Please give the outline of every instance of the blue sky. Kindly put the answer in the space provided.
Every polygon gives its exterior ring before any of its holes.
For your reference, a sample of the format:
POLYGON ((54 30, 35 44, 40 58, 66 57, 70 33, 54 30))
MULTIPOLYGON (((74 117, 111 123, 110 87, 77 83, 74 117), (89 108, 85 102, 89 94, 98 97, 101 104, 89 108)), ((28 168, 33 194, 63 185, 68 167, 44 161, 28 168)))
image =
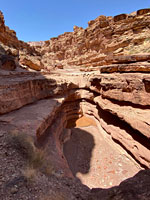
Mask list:
POLYGON ((6 25, 15 30, 19 39, 25 41, 36 41, 47 40, 52 37, 55 37, 65 32, 73 31, 73 25, 81 26, 85 28, 87 27, 87 22, 94 19, 100 15, 112 16, 123 13, 130 13, 137 10, 142 8, 146 8, 150 7, 150 1, 146 0, 85 0, 52 0, 54 1, 48 0, 21 0, 23 1, 15 0, 2 0, 0 4, 0 10, 4 13, 5 21, 6 25))

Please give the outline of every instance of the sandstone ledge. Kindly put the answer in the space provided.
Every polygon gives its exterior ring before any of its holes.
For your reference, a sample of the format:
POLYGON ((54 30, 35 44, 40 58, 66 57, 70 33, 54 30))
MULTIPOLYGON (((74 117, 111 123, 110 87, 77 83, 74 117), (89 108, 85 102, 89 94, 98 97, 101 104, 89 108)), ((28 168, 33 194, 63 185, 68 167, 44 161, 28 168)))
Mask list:
POLYGON ((131 64, 117 64, 104 66, 100 67, 100 72, 103 73, 112 73, 116 72, 120 73, 135 72, 147 73, 150 72, 150 64, 148 63, 135 63, 131 64))

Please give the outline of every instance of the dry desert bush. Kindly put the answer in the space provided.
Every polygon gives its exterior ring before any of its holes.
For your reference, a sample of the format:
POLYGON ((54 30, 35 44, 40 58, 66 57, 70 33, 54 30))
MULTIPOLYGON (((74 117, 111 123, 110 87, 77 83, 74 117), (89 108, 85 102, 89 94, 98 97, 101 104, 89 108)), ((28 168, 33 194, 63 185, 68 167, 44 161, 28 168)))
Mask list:
POLYGON ((48 160, 45 154, 44 150, 40 149, 35 146, 34 141, 32 137, 25 133, 21 133, 17 131, 12 131, 9 138, 9 143, 16 149, 17 149, 22 156, 26 161, 26 165, 24 170, 23 171, 23 175, 28 179, 32 179, 35 177, 37 170, 41 171, 46 174, 50 176, 53 171, 52 161, 48 160))

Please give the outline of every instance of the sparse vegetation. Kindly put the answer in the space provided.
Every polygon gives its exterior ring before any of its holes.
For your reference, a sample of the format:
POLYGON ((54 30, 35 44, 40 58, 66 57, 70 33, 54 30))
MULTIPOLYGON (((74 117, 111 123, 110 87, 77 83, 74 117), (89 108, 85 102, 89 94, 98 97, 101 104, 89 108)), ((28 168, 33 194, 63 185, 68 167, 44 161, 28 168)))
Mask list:
POLYGON ((53 172, 53 166, 52 166, 50 161, 48 160, 47 159, 44 150, 39 149, 34 145, 34 141, 32 137, 24 133, 20 133, 17 131, 13 132, 10 135, 9 141, 14 148, 18 150, 27 161, 27 165, 26 165, 24 170, 23 171, 23 175, 28 179, 26 180, 30 180, 34 178, 37 172, 37 170, 41 171, 46 174, 49 175, 53 172))
POLYGON ((150 53, 150 38, 146 38, 142 44, 129 46, 130 47, 126 48, 127 53, 130 55, 141 53, 150 53))
POLYGON ((28 181, 32 181, 33 180, 37 173, 36 169, 33 168, 28 166, 28 167, 23 170, 24 171, 22 171, 24 178, 25 176, 28 181))
POLYGON ((43 159, 43 152, 36 148, 34 144, 33 139, 32 137, 24 133, 14 132, 11 135, 11 143, 28 161, 28 165, 33 166, 35 168, 39 167, 42 163, 43 159))

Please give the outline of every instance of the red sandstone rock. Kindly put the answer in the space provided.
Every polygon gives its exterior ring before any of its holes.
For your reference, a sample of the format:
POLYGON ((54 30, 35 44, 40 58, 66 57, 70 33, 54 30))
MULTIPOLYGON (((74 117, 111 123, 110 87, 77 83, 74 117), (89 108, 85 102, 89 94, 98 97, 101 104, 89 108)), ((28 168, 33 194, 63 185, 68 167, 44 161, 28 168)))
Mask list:
POLYGON ((137 11, 137 15, 142 15, 150 12, 150 9, 148 8, 146 9, 141 9, 137 11))
POLYGON ((125 14, 122 14, 114 16, 114 22, 115 22, 126 19, 127 17, 127 15, 125 14))
POLYGON ((94 66, 92 67, 115 63, 119 63, 141 61, 149 59, 146 55, 142 55, 149 52, 149 43, 148 39, 150 16, 149 14, 145 15, 144 16, 144 12, 141 16, 137 15, 136 16, 130 15, 128 16, 124 14, 119 15, 114 17, 114 19, 111 17, 100 16, 94 20, 89 22, 89 27, 85 29, 75 26, 74 32, 68 32, 61 35, 56 38, 51 39, 45 42, 45 45, 42 44, 41 47, 35 47, 39 52, 43 52, 42 62, 46 65, 52 66, 52 59, 54 64, 59 60, 65 67, 68 64, 74 66, 83 66, 81 67, 94 66), (139 54, 143 54, 141 55, 130 56, 130 54, 139 54), (118 55, 125 55, 122 57, 118 55), (147 46, 144 46, 146 42, 147 46))
POLYGON ((39 61, 35 59, 36 60, 34 60, 30 58, 31 59, 25 58, 21 58, 20 62, 21 64, 29 67, 29 68, 34 70, 39 71, 43 68, 43 64, 39 61))
POLYGON ((111 102, 111 101, 104 99, 103 99, 100 97, 96 97, 94 101, 97 102, 100 107, 104 110, 106 110, 114 115, 118 116, 119 118, 129 124, 133 129, 137 130, 147 137, 150 138, 149 127, 150 129, 149 118, 150 118, 149 113, 149 109, 143 109, 145 110, 138 108, 133 108, 132 106, 124 105, 122 106, 116 103, 116 104, 111 102))
POLYGON ((100 67, 100 72, 103 73, 112 73, 116 72, 120 73, 131 72, 150 72, 150 64, 148 63, 136 63, 134 64, 118 64, 103 66, 100 67))
POLYGON ((34 68, 35 70, 39 70, 44 67, 43 66, 42 63, 39 63, 39 53, 37 52, 36 51, 34 47, 32 47, 28 44, 22 41, 19 41, 17 37, 16 38, 16 33, 14 30, 10 30, 9 27, 5 26, 4 18, 2 12, 0 12, 0 47, 1 45, 4 50, 6 52, 2 54, 4 54, 14 56, 18 61, 19 63, 19 59, 18 59, 20 56, 20 60, 25 64, 29 66, 28 67, 34 68))
POLYGON ((131 73, 114 74, 104 74, 98 75, 94 77, 90 80, 91 84, 91 89, 95 87, 96 86, 97 87, 97 91, 101 94, 103 98, 109 98, 107 99, 117 100, 119 104, 119 102, 125 102, 132 103, 134 107, 134 105, 149 106, 150 104, 149 97, 150 99, 149 92, 149 83, 150 85, 149 78, 149 74, 131 73))

